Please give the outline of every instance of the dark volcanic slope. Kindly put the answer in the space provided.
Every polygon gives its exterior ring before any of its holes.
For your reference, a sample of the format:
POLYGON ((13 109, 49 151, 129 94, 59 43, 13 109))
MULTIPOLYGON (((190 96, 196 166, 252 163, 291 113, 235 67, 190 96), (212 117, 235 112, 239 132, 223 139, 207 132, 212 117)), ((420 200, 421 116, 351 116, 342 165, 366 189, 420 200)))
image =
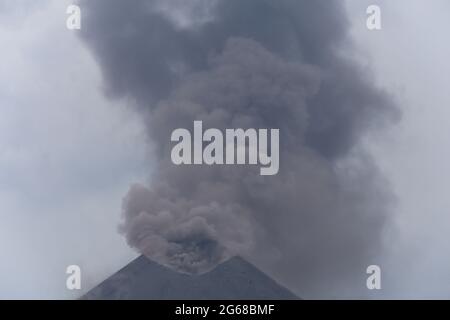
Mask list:
POLYGON ((129 264, 83 296, 82 299, 299 299, 293 293, 281 286, 251 264, 239 257, 234 257, 221 264, 211 271, 202 275, 188 275, 175 272, 150 260, 144 256, 140 256, 129 264))

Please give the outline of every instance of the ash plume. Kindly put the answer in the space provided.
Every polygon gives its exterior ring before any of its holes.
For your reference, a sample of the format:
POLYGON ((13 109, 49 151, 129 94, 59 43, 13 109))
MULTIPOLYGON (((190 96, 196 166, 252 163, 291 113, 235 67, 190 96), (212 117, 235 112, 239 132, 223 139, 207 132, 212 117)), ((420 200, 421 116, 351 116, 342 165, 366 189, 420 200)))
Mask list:
POLYGON ((145 122, 157 162, 149 186, 133 185, 124 199, 121 229, 130 245, 154 260, 183 272, 203 273, 233 254, 239 254, 249 259, 300 294, 331 293, 345 283, 347 287, 364 286, 365 267, 373 263, 380 251, 383 228, 389 221, 391 195, 373 160, 363 149, 359 141, 368 131, 385 125, 397 117, 397 110, 389 95, 376 88, 368 74, 344 54, 354 50, 347 36, 348 24, 340 1, 261 0, 182 1, 145 1, 97 0, 79 2, 83 9, 82 37, 96 58, 103 72, 106 95, 115 98, 126 97, 133 101, 145 122), (253 166, 174 166, 170 158, 170 133, 177 128, 191 128, 193 120, 202 120, 205 128, 280 128, 280 170, 277 176, 261 176, 253 166))

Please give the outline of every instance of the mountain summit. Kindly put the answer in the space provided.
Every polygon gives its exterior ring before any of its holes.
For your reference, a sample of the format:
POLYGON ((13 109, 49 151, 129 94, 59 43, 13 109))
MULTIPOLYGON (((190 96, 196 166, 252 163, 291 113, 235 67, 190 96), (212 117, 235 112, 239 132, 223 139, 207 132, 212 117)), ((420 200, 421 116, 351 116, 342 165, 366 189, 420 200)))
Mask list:
POLYGON ((250 263, 239 257, 234 257, 224 262, 211 271, 201 275, 190 275, 177 272, 156 263, 146 257, 141 255, 126 266, 81 297, 81 299, 158 299, 287 299, 298 299, 298 297, 265 274, 250 263))

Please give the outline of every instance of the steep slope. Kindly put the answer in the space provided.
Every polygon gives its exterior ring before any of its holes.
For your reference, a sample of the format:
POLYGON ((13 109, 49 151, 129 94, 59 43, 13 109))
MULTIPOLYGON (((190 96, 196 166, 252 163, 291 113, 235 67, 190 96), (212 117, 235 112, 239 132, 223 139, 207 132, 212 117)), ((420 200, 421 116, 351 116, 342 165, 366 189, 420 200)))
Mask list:
POLYGON ((299 299, 294 294, 277 283, 250 263, 239 257, 234 257, 221 264, 211 271, 201 275, 189 275, 173 271, 150 260, 144 256, 140 256, 83 296, 82 299, 299 299))

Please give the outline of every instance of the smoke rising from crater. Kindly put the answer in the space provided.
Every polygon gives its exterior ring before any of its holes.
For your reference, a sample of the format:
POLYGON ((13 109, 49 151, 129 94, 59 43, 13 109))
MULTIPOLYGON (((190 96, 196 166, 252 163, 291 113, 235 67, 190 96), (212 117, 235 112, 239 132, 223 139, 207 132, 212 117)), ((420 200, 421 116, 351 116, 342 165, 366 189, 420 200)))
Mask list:
POLYGON ((382 126, 397 116, 395 105, 388 95, 374 87, 370 76, 342 54, 353 50, 346 36, 348 24, 340 1, 248 0, 184 1, 180 10, 179 1, 143 1, 97 0, 80 2, 83 12, 82 37, 97 59, 103 73, 106 93, 112 97, 127 97, 134 101, 145 122, 157 161, 149 186, 133 185, 124 200, 121 229, 130 245, 155 260, 183 272, 196 273, 207 271, 231 255, 240 254, 253 261, 300 294, 330 293, 344 282, 349 286, 365 285, 355 281, 379 253, 383 228, 389 221, 389 202, 391 197, 370 156, 364 153, 358 141, 370 130, 382 126), (174 166, 170 159, 170 133, 177 128, 191 128, 194 120, 202 120, 204 128, 280 128, 280 170, 277 176, 260 176, 255 166, 174 166))

